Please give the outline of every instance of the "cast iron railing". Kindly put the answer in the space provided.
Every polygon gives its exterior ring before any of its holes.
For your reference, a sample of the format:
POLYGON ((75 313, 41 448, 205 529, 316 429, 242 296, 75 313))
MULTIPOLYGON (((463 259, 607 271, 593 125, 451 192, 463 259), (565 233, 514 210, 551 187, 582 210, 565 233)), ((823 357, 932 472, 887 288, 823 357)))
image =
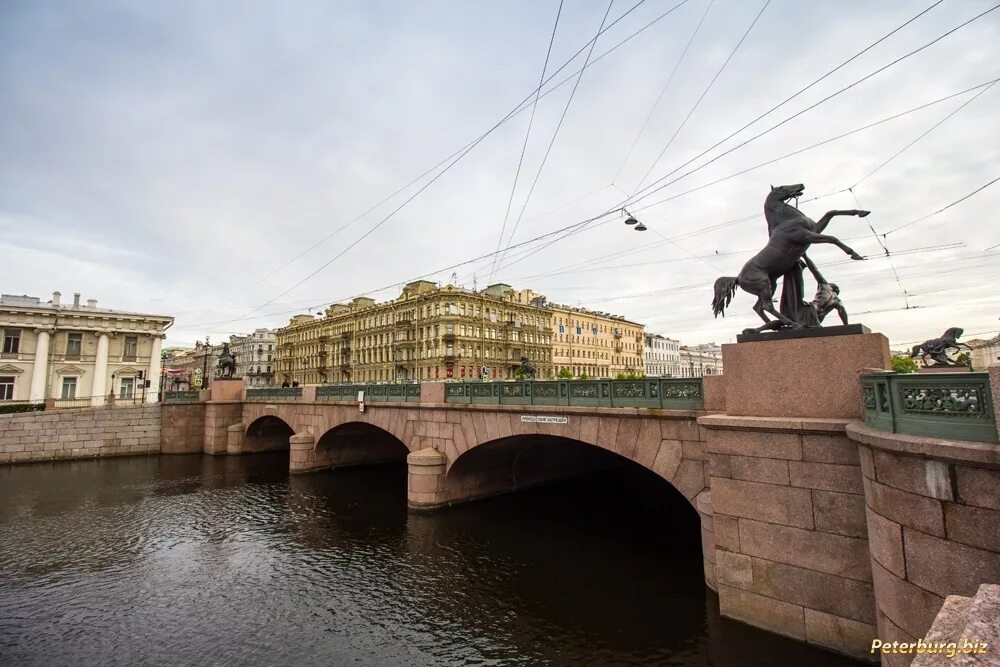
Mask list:
POLYGON ((356 401, 359 390, 364 392, 364 401, 369 402, 420 402, 420 387, 419 383, 412 382, 399 384, 332 384, 319 386, 316 390, 316 401, 356 401))
POLYGON ((998 443, 998 433, 988 373, 920 374, 901 374, 885 373, 866 375, 861 377, 865 423, 879 430, 897 433, 938 438, 998 443))
POLYGON ((555 405, 605 407, 639 407, 669 409, 703 409, 703 386, 700 378, 687 379, 584 380, 449 383, 445 385, 445 401, 453 403, 527 405, 555 405))
POLYGON ((302 387, 258 387, 256 388, 247 388, 246 393, 246 397, 247 401, 290 401, 302 399, 302 387))
POLYGON ((164 392, 164 402, 197 402, 199 399, 199 391, 195 390, 187 390, 183 391, 168 391, 164 392))

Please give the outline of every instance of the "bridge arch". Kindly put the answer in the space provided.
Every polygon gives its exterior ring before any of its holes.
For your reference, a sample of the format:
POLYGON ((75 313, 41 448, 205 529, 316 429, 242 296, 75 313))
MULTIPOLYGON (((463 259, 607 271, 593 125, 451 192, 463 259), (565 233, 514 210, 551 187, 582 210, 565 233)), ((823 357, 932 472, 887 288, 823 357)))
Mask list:
POLYGON ((256 453, 269 451, 286 450, 290 448, 289 439, 296 432, 286 421, 275 415, 262 415, 254 420, 246 427, 241 448, 242 453, 256 453))
MULTIPOLYGON (((684 414, 647 416, 638 414, 624 416, 598 411, 572 413, 554 422, 526 422, 520 413, 473 411, 462 414, 450 431, 453 438, 438 449, 445 455, 445 482, 449 504, 465 497, 455 489, 456 482, 467 491, 478 462, 497 473, 502 462, 507 461, 507 478, 511 486, 522 486, 534 472, 527 467, 534 461, 542 464, 544 456, 551 479, 575 474, 573 466, 579 465, 584 472, 597 463, 615 465, 625 459, 652 472, 673 486, 693 505, 696 497, 707 488, 706 456, 701 433, 693 415, 684 414), (559 475, 561 463, 566 475, 559 475)), ((475 497, 502 492, 491 477, 492 492, 471 495, 475 497)), ((479 473, 479 482, 486 479, 479 473)))
POLYGON ((377 465, 386 463, 405 462, 409 449, 406 444, 390 431, 368 421, 348 421, 335 425, 327 430, 316 440, 315 449, 316 462, 318 466, 331 468, 366 465, 377 465))

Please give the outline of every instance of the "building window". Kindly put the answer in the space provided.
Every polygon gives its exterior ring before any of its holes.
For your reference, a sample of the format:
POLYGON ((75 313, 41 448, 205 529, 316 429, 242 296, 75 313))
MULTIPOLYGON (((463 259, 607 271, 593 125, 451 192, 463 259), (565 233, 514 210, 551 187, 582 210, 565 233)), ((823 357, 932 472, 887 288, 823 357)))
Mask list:
POLYGON ((137 357, 138 337, 136 336, 126 336, 124 342, 123 361, 135 361, 137 357))
POLYGON ((13 400, 14 392, 14 386, 15 376, 0 376, 0 400, 13 400))
POLYGON ((121 378, 120 383, 119 398, 124 399, 130 399, 134 397, 135 383, 135 378, 128 377, 126 378, 121 378))
POLYGON ((17 354, 19 351, 19 346, 21 331, 22 330, 9 328, 4 330, 3 346, 2 350, 4 354, 17 354))
POLYGON ((78 377, 63 377, 62 381, 61 396, 62 399, 71 399, 76 398, 77 381, 78 377))
MULTIPOLYGON (((72 358, 79 359, 81 355, 82 343, 82 333, 69 333, 68 335, 66 353, 66 358, 72 358)), ((74 388, 75 386, 75 378, 73 378, 74 382, 74 388)))

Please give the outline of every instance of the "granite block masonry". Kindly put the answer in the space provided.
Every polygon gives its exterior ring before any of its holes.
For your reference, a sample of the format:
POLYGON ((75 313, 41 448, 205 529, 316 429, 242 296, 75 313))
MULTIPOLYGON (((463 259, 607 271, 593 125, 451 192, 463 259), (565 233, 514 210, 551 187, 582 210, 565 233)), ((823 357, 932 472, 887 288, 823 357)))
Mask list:
POLYGON ((161 438, 161 407, 157 404, 124 407, 67 409, 54 411, 18 413, 0 415, 0 464, 159 453, 161 438))
POLYGON ((808 339, 772 340, 723 346, 725 394, 724 413, 697 418, 705 434, 715 547, 715 573, 723 616, 861 659, 872 659, 867 653, 878 628, 868 540, 863 479, 857 445, 846 436, 846 427, 860 415, 860 373, 867 368, 889 368, 887 339, 878 334, 859 334, 808 339))

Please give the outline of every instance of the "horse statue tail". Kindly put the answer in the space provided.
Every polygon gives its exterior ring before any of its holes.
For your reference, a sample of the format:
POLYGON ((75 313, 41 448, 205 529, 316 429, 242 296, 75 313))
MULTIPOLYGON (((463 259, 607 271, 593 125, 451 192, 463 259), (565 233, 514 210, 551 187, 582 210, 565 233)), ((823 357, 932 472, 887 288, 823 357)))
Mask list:
POLYGON ((738 282, 736 277, 719 277, 714 285, 714 298, 712 303, 713 313, 716 318, 720 315, 724 316, 724 310, 730 303, 735 293, 738 286, 738 282))

